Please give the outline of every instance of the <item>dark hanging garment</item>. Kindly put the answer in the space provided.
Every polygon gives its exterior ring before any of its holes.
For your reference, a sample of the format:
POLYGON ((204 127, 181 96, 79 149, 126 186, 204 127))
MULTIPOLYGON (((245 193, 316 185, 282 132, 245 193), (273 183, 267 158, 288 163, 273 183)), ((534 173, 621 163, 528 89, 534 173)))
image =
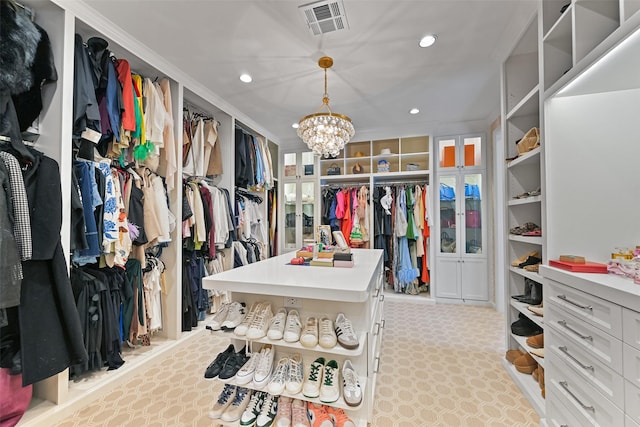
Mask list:
POLYGON ((245 133, 240 129, 235 129, 235 184, 237 187, 246 188, 248 182, 246 179, 246 174, 247 172, 249 159, 247 157, 247 153, 245 145, 245 133))
POLYGON ((36 153, 34 164, 24 172, 24 179, 31 215, 33 250, 32 260, 23 262, 23 280, 21 292, 21 304, 19 308, 19 326, 21 346, 23 385, 29 385, 61 372, 72 365, 83 363, 89 358, 84 347, 81 325, 70 283, 66 261, 60 239, 62 216, 62 200, 59 168, 56 162, 40 153, 36 153))

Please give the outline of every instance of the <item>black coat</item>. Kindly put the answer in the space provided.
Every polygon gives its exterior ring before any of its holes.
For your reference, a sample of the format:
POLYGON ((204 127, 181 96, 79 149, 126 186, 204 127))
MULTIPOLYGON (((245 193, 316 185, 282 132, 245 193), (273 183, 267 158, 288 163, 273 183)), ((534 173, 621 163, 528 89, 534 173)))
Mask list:
POLYGON ((59 164, 38 152, 33 166, 23 172, 31 216, 33 247, 33 259, 22 263, 24 276, 21 291, 21 303, 19 307, 19 322, 22 362, 23 385, 31 384, 57 374, 72 365, 86 362, 88 357, 84 346, 80 319, 76 307, 60 238, 62 215, 62 203, 59 164))

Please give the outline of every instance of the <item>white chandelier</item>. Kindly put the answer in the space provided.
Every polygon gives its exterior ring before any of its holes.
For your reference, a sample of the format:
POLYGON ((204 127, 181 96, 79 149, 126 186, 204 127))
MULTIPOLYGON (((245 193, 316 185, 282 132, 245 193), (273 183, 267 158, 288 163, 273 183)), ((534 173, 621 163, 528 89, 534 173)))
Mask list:
POLYGON ((327 69, 333 65, 333 59, 330 57, 323 57, 319 59, 318 64, 325 71, 324 90, 322 104, 316 113, 305 116, 299 122, 297 134, 315 155, 324 156, 325 158, 338 156, 339 153, 355 134, 354 128, 349 117, 341 114, 333 113, 329 106, 329 99, 327 89, 327 69), (319 112, 325 107, 328 112, 319 112))

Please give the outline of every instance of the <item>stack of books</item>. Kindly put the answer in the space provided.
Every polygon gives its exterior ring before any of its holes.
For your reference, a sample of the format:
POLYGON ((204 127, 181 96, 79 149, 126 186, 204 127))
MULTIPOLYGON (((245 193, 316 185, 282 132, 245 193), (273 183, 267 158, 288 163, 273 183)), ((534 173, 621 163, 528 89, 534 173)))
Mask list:
POLYGON ((333 262, 335 267, 350 268, 354 266, 353 258, 353 254, 349 252, 335 252, 333 258, 333 262))
POLYGON ((308 263, 312 266, 332 267, 334 266, 334 262, 333 258, 314 258, 308 263))
POLYGON ((549 265, 553 267, 559 268, 573 272, 592 273, 596 273, 607 274, 607 265, 605 264, 587 261, 584 257, 573 255, 561 255, 558 260, 550 260, 549 265))

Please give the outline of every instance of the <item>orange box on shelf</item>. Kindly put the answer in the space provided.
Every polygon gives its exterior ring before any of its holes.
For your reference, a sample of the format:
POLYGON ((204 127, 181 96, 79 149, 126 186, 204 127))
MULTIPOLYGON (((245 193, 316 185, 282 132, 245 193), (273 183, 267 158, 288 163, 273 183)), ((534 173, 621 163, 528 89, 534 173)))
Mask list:
POLYGON ((468 144, 464 146, 464 165, 467 166, 475 166, 475 144, 468 144))
POLYGON ((455 146, 445 146, 443 149, 443 157, 441 166, 444 167, 454 167, 455 165, 455 146))

